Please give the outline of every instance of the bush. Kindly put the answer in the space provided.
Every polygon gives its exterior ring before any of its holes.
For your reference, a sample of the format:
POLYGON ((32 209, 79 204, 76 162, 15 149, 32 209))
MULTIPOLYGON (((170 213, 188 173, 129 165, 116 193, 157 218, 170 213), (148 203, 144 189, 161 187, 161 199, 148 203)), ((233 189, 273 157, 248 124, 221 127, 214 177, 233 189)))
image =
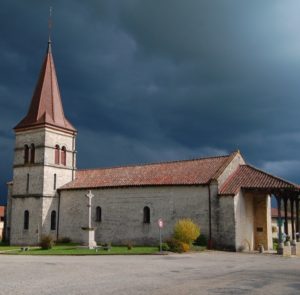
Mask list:
POLYGON ((179 243, 181 243, 182 251, 184 252, 188 252, 190 249, 190 245, 186 243, 182 242, 179 243))
POLYGON ((202 234, 200 234, 194 242, 194 245, 207 247, 207 241, 206 237, 202 234))
POLYGON ((41 237, 40 247, 45 250, 51 249, 54 245, 54 241, 52 237, 49 235, 45 235, 41 237))
MULTIPOLYGON (((169 251, 170 249, 169 245, 165 242, 166 243, 162 243, 162 251, 169 251)), ((160 246, 158 246, 159 251, 160 250, 160 246)))
POLYGON ((127 249, 130 250, 133 248, 133 243, 130 241, 128 241, 127 245, 127 249))
POLYGON ((174 236, 173 234, 174 239, 187 244, 191 245, 193 241, 197 239, 197 238, 200 234, 200 229, 191 219, 187 218, 183 219, 181 219, 175 224, 174 231, 174 236))
POLYGON ((68 237, 63 237, 59 239, 58 238, 57 243, 63 244, 66 244, 71 243, 72 240, 68 237))
POLYGON ((179 253, 188 252, 190 249, 190 245, 184 242, 182 242, 173 238, 170 239, 166 241, 168 242, 166 243, 169 249, 169 251, 179 253))
POLYGON ((183 243, 173 238, 167 240, 167 244, 169 248, 169 251, 179 253, 185 252, 182 250, 184 250, 182 244, 183 243))

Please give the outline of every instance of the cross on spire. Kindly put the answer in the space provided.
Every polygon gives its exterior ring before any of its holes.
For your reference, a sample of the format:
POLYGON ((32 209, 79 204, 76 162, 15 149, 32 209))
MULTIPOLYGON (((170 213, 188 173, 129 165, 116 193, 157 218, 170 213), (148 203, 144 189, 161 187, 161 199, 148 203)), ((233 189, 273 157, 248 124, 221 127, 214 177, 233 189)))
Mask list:
POLYGON ((48 27, 49 39, 49 43, 51 43, 51 32, 53 24, 52 17, 52 11, 53 9, 51 5, 49 8, 49 12, 48 27))

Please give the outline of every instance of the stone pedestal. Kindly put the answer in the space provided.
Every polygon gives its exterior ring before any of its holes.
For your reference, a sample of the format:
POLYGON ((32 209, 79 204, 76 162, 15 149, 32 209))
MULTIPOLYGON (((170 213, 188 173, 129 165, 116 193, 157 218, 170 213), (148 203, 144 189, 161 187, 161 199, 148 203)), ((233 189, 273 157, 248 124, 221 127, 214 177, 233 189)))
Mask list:
POLYGON ((82 226, 83 238, 83 246, 84 246, 90 249, 94 249, 97 245, 95 241, 95 228, 83 227, 82 226))
POLYGON ((300 256, 300 242, 296 242, 296 250, 295 253, 296 251, 295 255, 297 256, 300 256))
POLYGON ((283 246, 283 256, 291 256, 292 252, 291 246, 283 246))

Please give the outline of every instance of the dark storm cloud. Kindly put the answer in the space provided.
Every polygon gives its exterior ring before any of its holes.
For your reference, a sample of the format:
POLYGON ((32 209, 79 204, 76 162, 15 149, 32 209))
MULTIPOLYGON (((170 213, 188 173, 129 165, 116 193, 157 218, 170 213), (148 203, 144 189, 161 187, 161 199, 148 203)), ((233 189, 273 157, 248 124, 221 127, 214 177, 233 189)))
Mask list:
MULTIPOLYGON (((140 1, 136 0, 78 1, 31 1, 3 0, 0 9, 0 105, 1 124, 0 129, 2 153, 1 184, 11 178, 11 170, 14 139, 11 129, 24 115, 27 110, 45 50, 47 35, 47 17, 49 4, 53 6, 53 51, 66 114, 79 131, 78 140, 78 167, 107 166, 138 162, 168 160, 226 153, 239 148, 249 162, 285 178, 300 182, 299 150, 300 130, 298 117, 300 90, 299 84, 300 64, 300 20, 298 16, 300 5, 298 1, 234 1, 164 0, 140 1)), ((4 194, 4 184, 0 191, 4 194)))

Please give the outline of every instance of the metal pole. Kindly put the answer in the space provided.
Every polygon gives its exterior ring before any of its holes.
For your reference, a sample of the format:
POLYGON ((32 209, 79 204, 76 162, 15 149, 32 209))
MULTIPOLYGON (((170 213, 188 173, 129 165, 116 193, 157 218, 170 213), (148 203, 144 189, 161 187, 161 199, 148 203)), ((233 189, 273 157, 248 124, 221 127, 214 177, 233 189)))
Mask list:
POLYGON ((159 226, 159 231, 160 245, 160 252, 162 252, 162 238, 161 233, 161 229, 159 226))

